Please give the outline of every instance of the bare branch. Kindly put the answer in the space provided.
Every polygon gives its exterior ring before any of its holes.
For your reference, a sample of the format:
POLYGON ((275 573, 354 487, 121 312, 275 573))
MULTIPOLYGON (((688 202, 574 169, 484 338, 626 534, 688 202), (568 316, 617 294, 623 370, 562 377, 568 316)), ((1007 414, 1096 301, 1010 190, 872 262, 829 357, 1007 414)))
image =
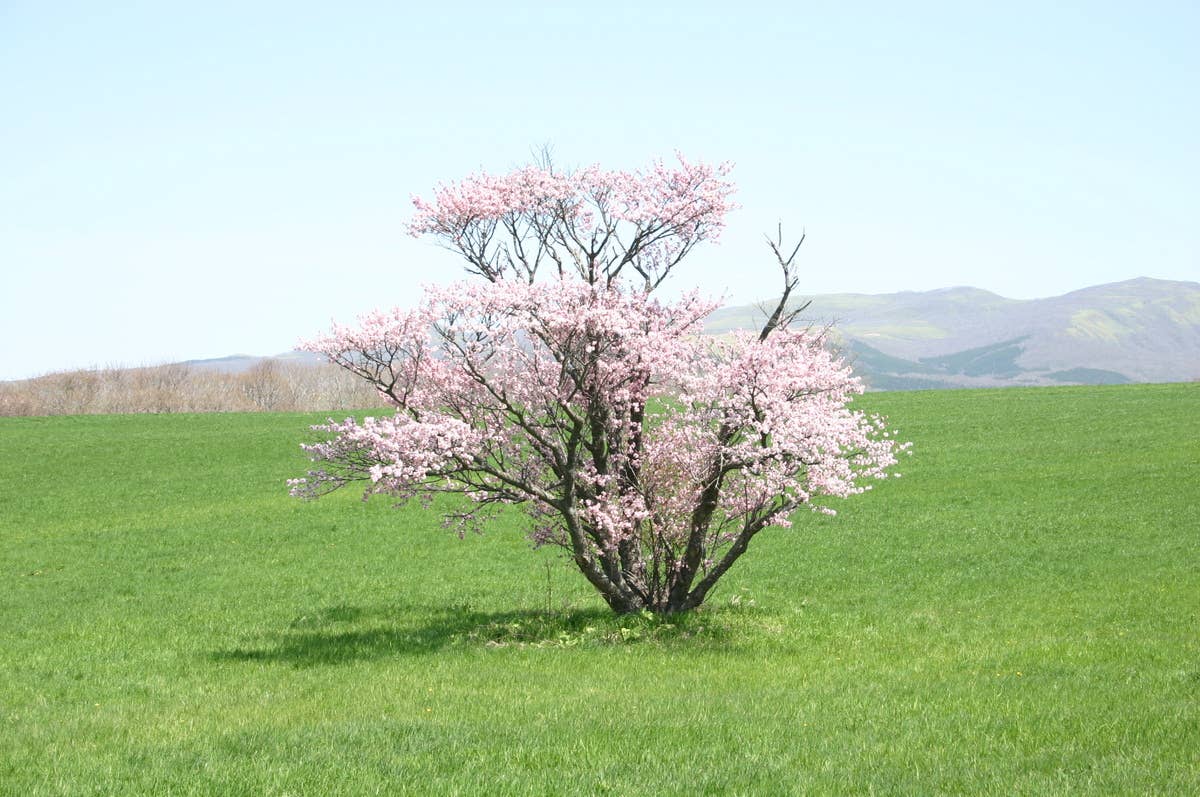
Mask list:
POLYGON ((777 228, 777 235, 775 239, 765 236, 768 243, 782 271, 784 286, 776 306, 761 330, 759 340, 764 341, 776 328, 785 327, 809 306, 809 301, 789 312, 787 306, 792 292, 798 284, 799 278, 796 272, 795 260, 806 236, 804 231, 789 255, 784 256, 782 226, 781 221, 777 228))

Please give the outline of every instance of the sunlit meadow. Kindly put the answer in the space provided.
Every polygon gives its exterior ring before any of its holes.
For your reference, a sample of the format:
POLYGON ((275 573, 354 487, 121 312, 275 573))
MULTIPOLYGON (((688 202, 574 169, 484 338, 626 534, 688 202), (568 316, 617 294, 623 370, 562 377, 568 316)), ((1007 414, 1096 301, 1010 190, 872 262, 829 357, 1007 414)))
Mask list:
POLYGON ((1173 385, 869 394, 855 403, 886 414, 915 452, 902 463, 903 477, 839 505, 836 518, 802 512, 793 527, 763 532, 701 610, 679 618, 617 617, 558 553, 530 550, 516 512, 461 540, 440 527, 436 513, 340 493, 311 504, 288 497, 284 480, 303 472, 307 426, 324 418, 300 413, 0 418, 0 794, 862 793, 1197 793, 1200 781, 1200 384, 1173 385))

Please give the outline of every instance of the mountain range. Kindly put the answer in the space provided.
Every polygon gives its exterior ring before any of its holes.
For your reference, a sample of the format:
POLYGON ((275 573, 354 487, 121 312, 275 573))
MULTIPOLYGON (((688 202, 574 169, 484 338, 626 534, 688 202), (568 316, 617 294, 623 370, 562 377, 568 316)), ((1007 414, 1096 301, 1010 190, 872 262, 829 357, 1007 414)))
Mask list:
MULTIPOLYGON (((1140 278, 1083 289, 1047 299, 1017 300, 969 287, 877 295, 837 294, 815 296, 798 321, 819 326, 832 325, 831 336, 871 388, 881 390, 987 386, 1186 381, 1200 379, 1200 283, 1140 278)), ((719 309, 707 319, 707 331, 715 334, 761 325, 764 312, 759 306, 749 305, 719 309)))
MULTIPOLYGON (((969 287, 887 294, 832 294, 813 296, 799 323, 831 327, 830 336, 872 390, 891 390, 1032 385, 1186 381, 1200 379, 1200 283, 1140 278, 1083 289, 1052 298, 1017 300, 969 287)), ((761 326, 765 311, 756 304, 719 309, 708 318, 705 329, 712 335, 761 326)), ((292 351, 270 359, 245 355, 187 362, 189 366, 229 372, 241 372, 266 359, 300 363, 320 363, 318 355, 292 351)))

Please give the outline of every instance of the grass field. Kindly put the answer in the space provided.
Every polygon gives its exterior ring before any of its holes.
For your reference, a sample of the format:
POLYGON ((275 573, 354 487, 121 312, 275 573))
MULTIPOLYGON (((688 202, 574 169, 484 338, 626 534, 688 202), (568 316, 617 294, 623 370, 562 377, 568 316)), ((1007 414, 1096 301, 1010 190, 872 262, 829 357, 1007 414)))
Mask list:
POLYGON ((305 469, 299 444, 312 415, 120 416, 0 419, 0 794, 765 794, 820 793, 977 794, 1200 793, 1200 384, 874 394, 861 403, 888 414, 915 451, 899 479, 841 505, 838 517, 803 516, 794 528, 763 533, 702 611, 673 623, 613 616, 554 552, 529 552, 514 514, 485 535, 456 539, 431 514, 340 494, 308 504, 288 498, 283 481, 305 469))

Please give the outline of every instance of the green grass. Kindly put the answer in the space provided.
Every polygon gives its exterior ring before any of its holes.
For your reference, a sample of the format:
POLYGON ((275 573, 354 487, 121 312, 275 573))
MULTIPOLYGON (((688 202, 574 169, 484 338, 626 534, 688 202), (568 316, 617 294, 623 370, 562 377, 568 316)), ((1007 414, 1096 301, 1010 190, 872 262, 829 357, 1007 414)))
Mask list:
POLYGON ((286 497, 283 481, 305 468, 298 446, 312 417, 296 415, 130 416, 0 420, 0 794, 356 794, 389 793, 767 794, 812 793, 983 794, 1198 793, 1200 782, 1200 384, 871 394, 861 403, 886 414, 916 446, 902 477, 842 506, 838 518, 803 515, 793 529, 764 532, 701 612, 674 622, 608 616, 580 578, 555 554, 529 551, 513 514, 485 535, 458 540, 425 512, 339 494, 308 505, 286 497))

